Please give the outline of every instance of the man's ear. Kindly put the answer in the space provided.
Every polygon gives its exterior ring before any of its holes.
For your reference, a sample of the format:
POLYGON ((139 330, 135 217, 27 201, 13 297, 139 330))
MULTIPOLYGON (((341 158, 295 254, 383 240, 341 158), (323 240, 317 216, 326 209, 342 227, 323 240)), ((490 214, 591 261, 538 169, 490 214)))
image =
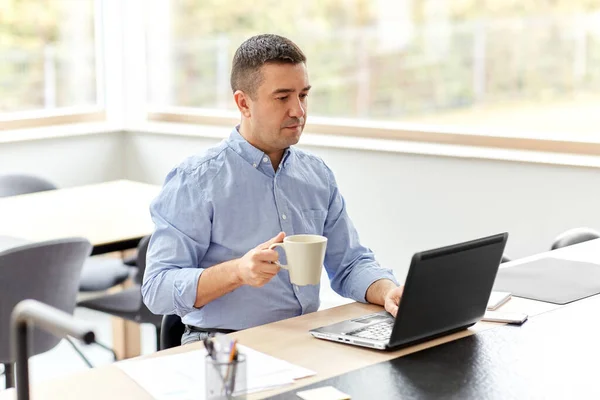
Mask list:
POLYGON ((252 100, 247 94, 240 90, 236 90, 234 93, 234 99, 237 106, 241 114, 246 118, 251 118, 251 113, 250 108, 252 100))

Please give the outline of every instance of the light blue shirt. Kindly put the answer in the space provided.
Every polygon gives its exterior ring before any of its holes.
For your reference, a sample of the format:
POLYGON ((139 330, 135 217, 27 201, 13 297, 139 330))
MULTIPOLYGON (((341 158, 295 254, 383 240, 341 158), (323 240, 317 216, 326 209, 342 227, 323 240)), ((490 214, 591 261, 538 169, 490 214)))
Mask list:
MULTIPOLYGON (((374 282, 385 277, 398 284, 391 271, 380 266, 369 249, 360 244, 358 235, 347 213, 344 200, 338 189, 333 173, 320 158, 293 147, 286 150, 277 172, 273 168, 268 156, 245 140, 235 128, 227 139, 202 154, 190 157, 168 174, 161 192, 149 207, 155 227, 149 246, 142 290, 144 302, 154 314, 180 314, 184 323, 204 328, 243 329, 316 311, 319 306, 319 285, 297 286, 290 283, 289 272, 283 269, 268 283, 260 288, 245 285, 199 308, 194 307, 197 291, 197 283, 204 270, 220 263, 241 257, 251 249, 284 231, 286 235, 303 234, 319 234, 328 238, 324 265, 334 290, 342 296, 365 302, 366 290, 374 282)), ((286 263, 284 252, 280 252, 280 262, 286 263)))

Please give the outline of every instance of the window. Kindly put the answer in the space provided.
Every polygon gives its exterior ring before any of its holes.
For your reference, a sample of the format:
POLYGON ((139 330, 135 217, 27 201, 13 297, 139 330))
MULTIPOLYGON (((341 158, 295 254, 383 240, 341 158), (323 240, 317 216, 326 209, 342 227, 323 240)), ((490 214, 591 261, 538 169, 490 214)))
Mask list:
POLYGON ((509 148, 562 151, 564 142, 573 142, 570 151, 581 152, 585 144, 599 141, 600 103, 600 0, 511 1, 491 0, 310 0, 282 3, 278 0, 235 1, 231 0, 51 0, 0 0, 0 129, 80 121, 101 120, 129 125, 150 120, 232 125, 238 119, 229 84, 230 62, 238 45, 252 35, 265 32, 281 34, 297 42, 306 53, 311 84, 309 128, 311 132, 509 148), (538 145, 540 139, 556 142, 548 146, 538 145))
POLYGON ((97 2, 93 0, 54 0, 50 1, 28 0, 0 0, 0 106, 0 116, 4 120, 25 115, 51 115, 60 110, 73 113, 97 109, 102 105, 99 81, 101 73, 98 67, 98 53, 96 43, 96 12, 97 2))
POLYGON ((154 110, 172 107, 235 111, 229 84, 230 61, 236 48, 245 38, 258 33, 278 33, 295 41, 307 54, 311 82, 310 115, 373 121, 411 122, 433 126, 499 129, 505 137, 536 133, 537 137, 553 137, 556 133, 589 136, 598 133, 600 100, 600 0, 561 0, 553 2, 489 0, 485 2, 470 0, 312 0, 286 3, 285 8, 276 0, 245 2, 230 0, 179 0, 153 3, 146 16, 147 34, 148 102, 154 110))

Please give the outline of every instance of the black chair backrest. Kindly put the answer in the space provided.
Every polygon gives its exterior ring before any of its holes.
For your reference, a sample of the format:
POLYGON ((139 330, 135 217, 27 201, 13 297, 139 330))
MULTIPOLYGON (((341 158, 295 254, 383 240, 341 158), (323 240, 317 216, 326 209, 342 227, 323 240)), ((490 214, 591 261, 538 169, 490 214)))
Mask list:
MULTIPOLYGON (((146 266, 146 256, 149 243, 151 236, 149 235, 141 239, 137 247, 137 258, 136 265, 137 269, 134 280, 139 292, 140 291, 146 266)), ((141 292, 139 294, 140 306, 138 312, 139 319, 144 322, 151 323, 157 326, 162 323, 160 315, 153 314, 143 302, 141 292)))
POLYGON ((185 330, 185 326, 182 322, 180 316, 172 314, 174 315, 164 315, 162 321, 160 333, 160 350, 176 347, 181 345, 181 338, 185 330))
MULTIPOLYGON (((28 244, 8 249, 0 252, 0 363, 12 362, 10 351, 9 336, 10 318, 12 311, 16 304, 25 299, 32 299, 37 300, 63 311, 72 314, 75 306, 81 272, 85 260, 91 252, 92 247, 89 241, 83 238, 69 238, 28 244)), ((50 350, 61 340, 55 336, 36 329, 33 335, 31 356, 50 350)))
POLYGON ((40 177, 22 174, 15 174, 13 175, 0 175, 0 197, 6 197, 18 195, 38 192, 57 189, 57 187, 52 183, 40 177))
POLYGON ((146 266, 146 256, 149 243, 151 235, 149 235, 142 238, 139 243, 137 247, 137 257, 136 266, 138 270, 135 276, 135 282, 141 285, 142 283, 145 270, 146 266))

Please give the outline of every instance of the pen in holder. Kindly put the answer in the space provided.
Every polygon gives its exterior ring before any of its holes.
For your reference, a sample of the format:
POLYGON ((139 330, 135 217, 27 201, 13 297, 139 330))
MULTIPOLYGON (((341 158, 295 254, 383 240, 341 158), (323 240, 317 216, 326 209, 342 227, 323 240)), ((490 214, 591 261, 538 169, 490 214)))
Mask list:
POLYGON ((246 359, 244 355, 237 353, 236 357, 232 360, 222 360, 217 357, 216 359, 207 354, 205 359, 206 389, 206 400, 234 399, 246 399, 246 359))
POLYGON ((213 336, 203 339, 204 346, 207 352, 205 363, 205 376, 206 398, 210 400, 221 399, 231 399, 235 396, 236 399, 245 399, 247 390, 246 373, 246 359, 244 355, 239 353, 237 346, 237 340, 231 340, 228 336, 218 334, 213 336))

